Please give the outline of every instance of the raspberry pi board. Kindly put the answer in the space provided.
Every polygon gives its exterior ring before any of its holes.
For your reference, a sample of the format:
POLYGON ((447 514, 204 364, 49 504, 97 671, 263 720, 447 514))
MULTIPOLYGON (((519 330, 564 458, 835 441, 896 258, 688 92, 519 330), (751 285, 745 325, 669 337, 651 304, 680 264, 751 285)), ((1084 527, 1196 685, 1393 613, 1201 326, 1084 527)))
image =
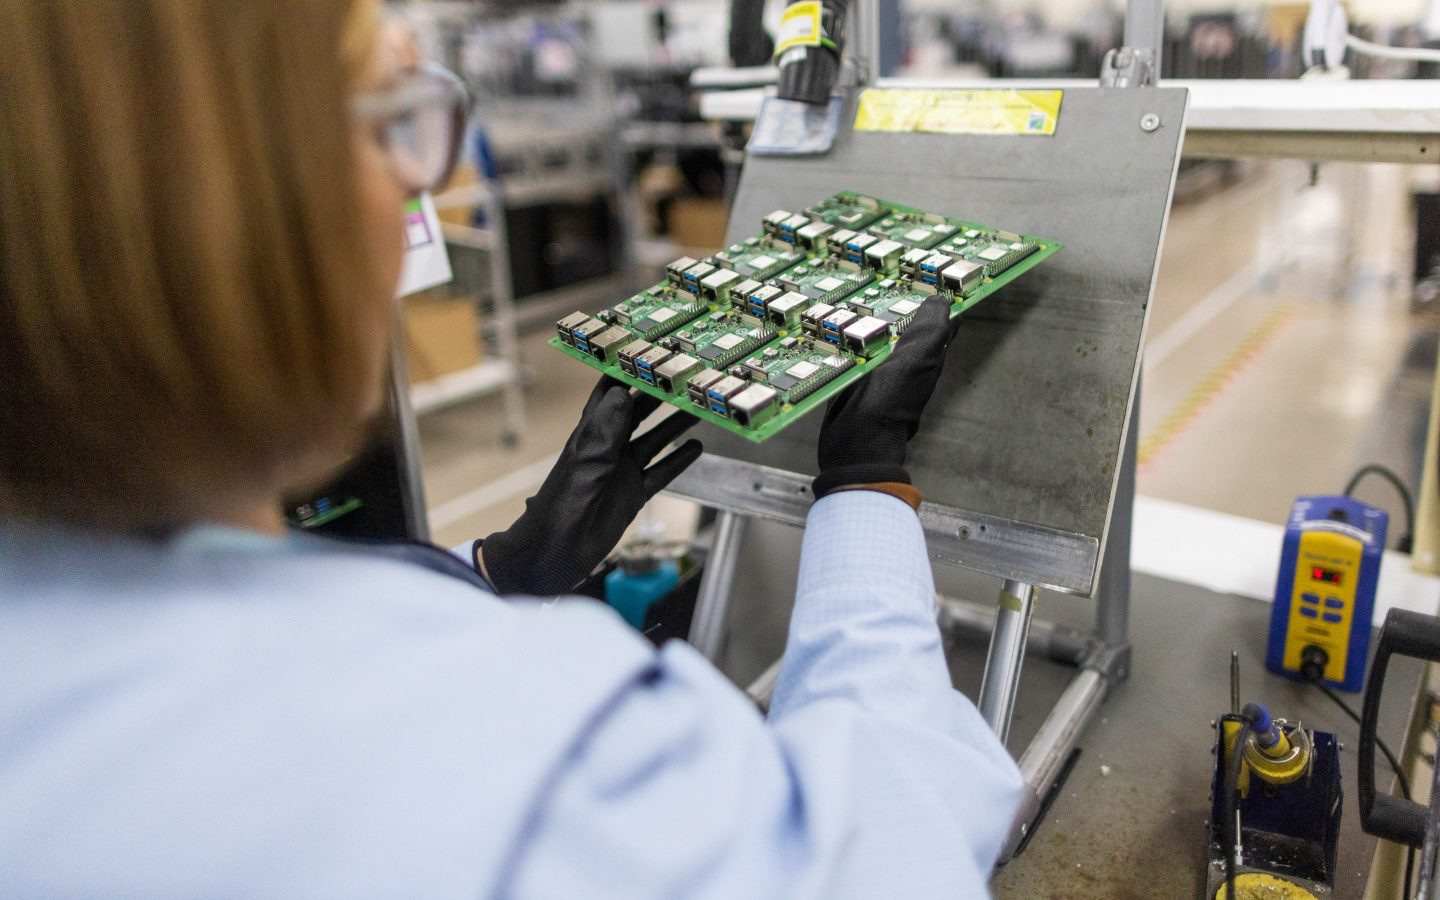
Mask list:
POLYGON ((667 266, 665 280, 592 316, 578 311, 557 321, 553 347, 627 384, 752 441, 763 442, 881 364, 921 303, 948 302, 952 318, 991 296, 1062 248, 1056 242, 883 201, 847 190, 817 202, 800 213, 779 209, 765 216, 756 235, 703 260, 680 258, 667 266))

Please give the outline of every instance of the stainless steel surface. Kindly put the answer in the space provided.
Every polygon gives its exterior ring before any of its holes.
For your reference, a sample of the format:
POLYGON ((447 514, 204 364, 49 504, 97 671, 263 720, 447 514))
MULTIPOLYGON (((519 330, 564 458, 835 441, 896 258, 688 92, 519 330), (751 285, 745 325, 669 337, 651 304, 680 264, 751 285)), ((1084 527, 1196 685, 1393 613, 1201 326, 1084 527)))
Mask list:
POLYGON ((991 639, 977 705, 982 716, 1003 742, 1007 740, 1025 654, 1027 638, 1034 610, 1035 590, 1032 585, 1006 580, 997 599, 997 617, 991 639))
MULTIPOLYGON (((1099 545, 1096 538, 944 507, 928 501, 919 510, 931 560, 1003 578, 1014 578, 1066 593, 1088 593, 1099 545)), ((803 525, 812 501, 809 489, 812 476, 706 453, 667 488, 667 493, 718 508, 796 526, 803 525)), ((713 432, 704 436, 708 446, 716 442, 713 432)), ((808 423, 801 422, 791 429, 806 428, 808 423)))
POLYGON ((1123 46, 1139 51, 1149 52, 1152 71, 1158 75, 1161 70, 1164 35, 1164 0, 1127 0, 1122 41, 1123 46))
POLYGON ((744 517, 728 512, 720 512, 714 526, 714 541, 709 554, 699 589, 690 632, 688 638, 690 643, 710 660, 716 661, 723 647, 735 574, 745 523, 744 517))
MULTIPOLYGON (((1138 358, 1174 176, 1186 102, 1184 89, 1067 89, 1055 136, 1046 138, 853 132, 843 127, 831 154, 823 159, 750 158, 746 164, 731 220, 730 241, 749 233, 764 214, 777 207, 796 209, 840 189, 863 190, 891 200, 1060 240, 1067 248, 995 298, 967 314, 928 415, 911 447, 910 469, 935 509, 925 523, 955 528, 930 549, 933 557, 1017 580, 1090 595, 1096 588, 1100 542, 1108 521, 1137 372, 1138 358), (1149 112, 1165 123, 1154 132, 1142 132, 1138 121, 1149 112)), ((702 435, 713 454, 803 476, 815 474, 814 445, 821 417, 816 414, 761 446, 707 428, 702 435)), ((676 492, 719 506, 759 493, 689 476, 676 492)))
POLYGON ((881 55, 880 45, 881 41, 879 13, 879 0, 853 0, 850 6, 850 16, 848 41, 850 60, 856 84, 862 86, 873 84, 879 72, 881 55))
MULTIPOLYGON (((1046 619, 1032 618, 1026 646, 1027 652, 1044 656, 1057 662, 1079 665, 1089 651, 1089 636, 1082 630, 1059 625, 1046 619)), ((937 598, 941 633, 954 637, 969 636, 988 640, 994 630, 997 618, 997 609, 994 604, 985 605, 945 596, 937 598)))
MULTIPOLYGON (((1096 607, 1095 632, 1100 641, 1123 656, 1128 656, 1129 638, 1129 613, 1132 577, 1130 555, 1136 486, 1137 440, 1139 425, 1140 389, 1137 385, 1123 447, 1111 516, 1102 546, 1102 563, 1096 595, 1098 602, 1096 607)), ((1123 679, 1126 660, 1122 659, 1117 674, 1123 679)))

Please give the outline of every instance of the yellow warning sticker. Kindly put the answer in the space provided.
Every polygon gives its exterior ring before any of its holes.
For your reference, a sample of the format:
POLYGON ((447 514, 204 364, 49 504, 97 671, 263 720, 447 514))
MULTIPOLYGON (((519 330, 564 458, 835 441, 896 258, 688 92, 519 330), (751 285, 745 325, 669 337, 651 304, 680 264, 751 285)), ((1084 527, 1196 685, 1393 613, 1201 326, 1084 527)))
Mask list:
POLYGON ((786 7, 783 13, 777 34, 774 54, 777 58, 786 51, 795 47, 818 46, 822 44, 821 17, 821 3, 808 1, 793 3, 786 7))
POLYGON ((1039 136, 1053 136, 1057 125, 1063 94, 1061 90, 997 89, 897 89, 866 89, 860 97, 854 126, 856 131, 1039 136))

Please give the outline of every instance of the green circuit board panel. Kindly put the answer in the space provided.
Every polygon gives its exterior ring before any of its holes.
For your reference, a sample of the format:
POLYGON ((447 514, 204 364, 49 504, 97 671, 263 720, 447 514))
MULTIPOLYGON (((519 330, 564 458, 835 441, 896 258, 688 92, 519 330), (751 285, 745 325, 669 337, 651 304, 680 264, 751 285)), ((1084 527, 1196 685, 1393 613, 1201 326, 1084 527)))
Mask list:
POLYGON ((767 440, 881 364, 923 303, 947 303, 952 318, 991 296, 1062 248, 1054 241, 899 205, 850 190, 818 201, 798 213, 780 208, 762 218, 755 234, 705 259, 683 257, 668 264, 662 281, 595 314, 577 312, 558 320, 551 345, 565 354, 713 424, 758 443, 767 440))

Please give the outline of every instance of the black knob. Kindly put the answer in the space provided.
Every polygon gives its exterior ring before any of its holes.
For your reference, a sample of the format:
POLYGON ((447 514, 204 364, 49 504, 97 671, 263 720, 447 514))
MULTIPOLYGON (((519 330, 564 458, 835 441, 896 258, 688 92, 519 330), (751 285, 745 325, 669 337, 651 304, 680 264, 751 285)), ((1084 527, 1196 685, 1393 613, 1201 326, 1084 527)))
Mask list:
POLYGON ((1309 645, 1302 649, 1300 671, 1303 677, 1315 684, 1322 680, 1325 668, 1328 663, 1328 652, 1321 647, 1314 645, 1309 645))

